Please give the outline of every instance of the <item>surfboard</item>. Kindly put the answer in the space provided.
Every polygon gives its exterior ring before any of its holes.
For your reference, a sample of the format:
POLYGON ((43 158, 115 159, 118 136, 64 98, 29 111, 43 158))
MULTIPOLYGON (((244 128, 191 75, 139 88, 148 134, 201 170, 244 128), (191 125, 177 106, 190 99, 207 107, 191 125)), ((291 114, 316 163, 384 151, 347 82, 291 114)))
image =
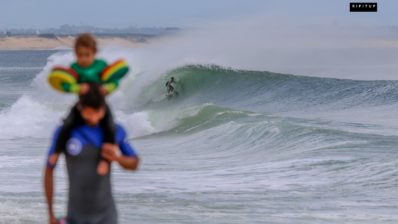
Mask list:
POLYGON ((170 98, 178 96, 178 92, 174 90, 173 92, 169 93, 166 94, 167 98, 170 98))
POLYGON ((58 224, 68 224, 66 218, 67 217, 61 217, 63 218, 58 218, 57 222, 58 220, 58 224))

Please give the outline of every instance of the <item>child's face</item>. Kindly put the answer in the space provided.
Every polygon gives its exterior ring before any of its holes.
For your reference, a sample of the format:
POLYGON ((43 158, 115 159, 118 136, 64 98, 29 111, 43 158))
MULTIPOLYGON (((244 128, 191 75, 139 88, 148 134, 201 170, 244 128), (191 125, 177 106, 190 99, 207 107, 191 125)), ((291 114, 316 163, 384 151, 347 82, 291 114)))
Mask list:
POLYGON ((84 47, 80 46, 82 47, 78 47, 75 52, 76 53, 77 63, 82 67, 86 67, 90 66, 93 62, 94 61, 96 52, 92 49, 87 47, 84 47))

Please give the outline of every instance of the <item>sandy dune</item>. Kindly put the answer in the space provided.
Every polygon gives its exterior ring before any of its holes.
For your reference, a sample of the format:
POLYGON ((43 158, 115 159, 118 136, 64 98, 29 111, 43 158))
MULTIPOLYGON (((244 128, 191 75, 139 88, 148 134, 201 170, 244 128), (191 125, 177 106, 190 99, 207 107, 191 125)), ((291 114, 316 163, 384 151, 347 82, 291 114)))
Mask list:
MULTIPOLYGON (((66 47, 72 47, 75 37, 69 37, 48 38, 38 37, 6 37, 0 38, 0 50, 24 50, 47 49, 52 49, 66 47)), ((100 45, 113 45, 127 47, 139 47, 144 45, 146 43, 136 41, 132 39, 123 38, 119 37, 101 37, 97 38, 100 45)))

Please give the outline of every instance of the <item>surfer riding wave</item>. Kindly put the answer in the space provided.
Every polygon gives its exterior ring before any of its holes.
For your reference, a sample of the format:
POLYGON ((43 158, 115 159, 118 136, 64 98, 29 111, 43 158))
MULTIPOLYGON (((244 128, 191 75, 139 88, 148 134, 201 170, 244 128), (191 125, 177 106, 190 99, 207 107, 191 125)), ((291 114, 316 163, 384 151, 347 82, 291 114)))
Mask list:
POLYGON ((172 78, 171 76, 170 80, 167 81, 165 85, 167 89, 167 94, 165 94, 169 97, 175 96, 179 94, 177 93, 179 92, 175 91, 176 82, 173 76, 172 78))

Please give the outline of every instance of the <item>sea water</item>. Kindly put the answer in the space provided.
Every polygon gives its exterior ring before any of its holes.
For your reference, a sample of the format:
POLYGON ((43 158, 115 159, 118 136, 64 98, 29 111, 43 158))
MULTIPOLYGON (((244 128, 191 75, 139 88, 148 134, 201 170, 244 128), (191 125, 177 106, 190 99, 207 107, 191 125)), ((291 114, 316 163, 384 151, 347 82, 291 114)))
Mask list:
MULTIPOLYGON (((397 144, 398 81, 365 81, 280 74, 261 70, 242 70, 215 65, 195 64, 170 66, 164 71, 145 69, 136 64, 141 50, 103 50, 99 56, 111 61, 122 55, 132 66, 132 71, 116 93, 108 99, 117 119, 128 131, 130 141, 142 159, 139 172, 128 172, 113 164, 113 189, 121 224, 139 223, 145 224, 174 223, 370 223, 398 223, 398 163, 397 144), (176 77, 178 97, 167 99, 164 83, 171 77, 176 77)), ((75 100, 75 96, 66 96, 51 89, 46 82, 48 72, 54 64, 68 65, 73 59, 72 51, 0 51, 0 196, 0 223, 47 223, 47 213, 42 181, 46 155, 54 130, 75 100)), ((66 214, 67 183, 64 162, 62 158, 55 171, 55 213, 60 216, 66 214)))

